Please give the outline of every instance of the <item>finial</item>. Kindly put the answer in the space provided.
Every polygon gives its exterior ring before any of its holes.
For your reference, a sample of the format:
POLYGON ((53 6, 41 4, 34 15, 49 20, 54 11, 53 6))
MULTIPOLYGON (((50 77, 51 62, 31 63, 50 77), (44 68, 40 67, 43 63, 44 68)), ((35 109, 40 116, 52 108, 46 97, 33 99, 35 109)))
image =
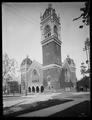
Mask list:
POLYGON ((48 4, 48 8, 51 8, 52 6, 52 4, 48 4))
POLYGON ((42 12, 40 12, 40 18, 42 16, 42 12))
POLYGON ((30 56, 27 54, 26 57, 27 58, 30 56))
POLYGON ((69 55, 67 55, 67 58, 69 58, 69 55))
POLYGON ((60 20, 60 14, 59 12, 58 17, 60 20))

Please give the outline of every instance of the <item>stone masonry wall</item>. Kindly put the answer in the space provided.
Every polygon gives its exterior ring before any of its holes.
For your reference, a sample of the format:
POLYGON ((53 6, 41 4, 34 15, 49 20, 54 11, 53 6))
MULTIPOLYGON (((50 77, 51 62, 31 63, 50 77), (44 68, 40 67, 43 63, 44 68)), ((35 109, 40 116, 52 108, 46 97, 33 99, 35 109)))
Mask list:
POLYGON ((51 42, 47 44, 42 47, 43 55, 43 66, 51 64, 55 64, 55 63, 60 65, 61 63, 61 47, 53 41, 54 42, 51 42))

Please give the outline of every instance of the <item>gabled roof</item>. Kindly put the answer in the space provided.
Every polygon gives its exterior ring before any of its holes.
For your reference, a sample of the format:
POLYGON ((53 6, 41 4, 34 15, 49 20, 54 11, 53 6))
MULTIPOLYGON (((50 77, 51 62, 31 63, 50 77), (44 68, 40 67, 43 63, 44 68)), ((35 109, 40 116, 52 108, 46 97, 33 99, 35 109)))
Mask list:
POLYGON ((75 66, 74 60, 68 57, 66 59, 69 65, 75 66))
POLYGON ((66 67, 72 72, 74 72, 73 68, 74 70, 75 68, 75 64, 73 60, 74 59, 68 58, 67 57, 64 61, 64 63, 62 65, 63 68, 66 67))
POLYGON ((75 68, 73 71, 73 69, 70 64, 69 64, 67 60, 65 60, 62 66, 62 68, 66 70, 67 69, 70 74, 71 82, 76 83, 76 75, 75 68))
POLYGON ((70 68, 68 63, 65 59, 62 65, 62 68, 67 68, 70 72, 70 68))

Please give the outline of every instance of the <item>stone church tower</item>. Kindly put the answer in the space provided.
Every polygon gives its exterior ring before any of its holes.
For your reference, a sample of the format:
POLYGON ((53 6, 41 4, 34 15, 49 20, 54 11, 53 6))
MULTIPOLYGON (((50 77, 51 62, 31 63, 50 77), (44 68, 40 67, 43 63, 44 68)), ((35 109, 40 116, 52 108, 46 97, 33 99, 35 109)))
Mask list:
POLYGON ((61 58, 61 46, 60 31, 61 27, 60 26, 60 18, 56 13, 55 9, 53 9, 51 4, 49 4, 47 9, 45 10, 44 14, 40 16, 41 20, 41 29, 42 39, 41 44, 42 44, 43 60, 43 84, 45 89, 53 90, 60 89, 60 85, 61 71, 62 70, 61 65, 62 65, 61 58))
POLYGON ((41 43, 42 45, 43 61, 43 65, 36 61, 31 61, 28 57, 23 60, 21 64, 21 93, 25 94, 26 95, 32 93, 41 93, 45 91, 50 91, 52 92, 60 90, 60 91, 64 90, 65 91, 76 91, 76 67, 74 61, 68 55, 67 57, 63 63, 62 64, 61 55, 61 43, 60 33, 61 27, 60 22, 60 18, 56 13, 55 9, 52 8, 51 4, 49 4, 48 7, 43 14, 43 15, 40 16, 41 20, 41 29, 42 39, 41 43))

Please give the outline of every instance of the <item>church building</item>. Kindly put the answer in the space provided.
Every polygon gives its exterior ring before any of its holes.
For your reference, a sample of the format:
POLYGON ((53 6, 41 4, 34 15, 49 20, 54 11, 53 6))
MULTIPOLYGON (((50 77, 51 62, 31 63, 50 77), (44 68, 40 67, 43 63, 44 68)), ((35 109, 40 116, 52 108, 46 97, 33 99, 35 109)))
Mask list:
POLYGON ((61 79, 60 81, 61 85, 61 88, 65 90, 66 91, 76 91, 76 85, 77 81, 76 76, 76 67, 74 62, 73 59, 71 59, 68 55, 67 57, 64 61, 62 65, 61 79))
POLYGON ((35 61, 31 61, 28 57, 24 59, 21 64, 21 93, 23 94, 34 93, 43 92, 44 89, 43 84, 43 76, 42 65, 36 61, 34 60, 35 61))
POLYGON ((55 10, 56 9, 53 9, 51 4, 49 4, 48 7, 43 14, 43 15, 40 16, 41 22, 41 35, 42 40, 41 41, 42 49, 43 63, 42 65, 36 61, 34 61, 32 62, 27 56, 26 60, 25 58, 21 64, 21 90, 23 93, 32 92, 42 92, 48 90, 54 91, 62 89, 66 91, 72 91, 76 90, 76 72, 75 65, 73 60, 69 58, 69 55, 64 62, 65 63, 62 63, 61 54, 61 43, 62 43, 60 34, 61 30, 60 18, 57 14, 55 10))

